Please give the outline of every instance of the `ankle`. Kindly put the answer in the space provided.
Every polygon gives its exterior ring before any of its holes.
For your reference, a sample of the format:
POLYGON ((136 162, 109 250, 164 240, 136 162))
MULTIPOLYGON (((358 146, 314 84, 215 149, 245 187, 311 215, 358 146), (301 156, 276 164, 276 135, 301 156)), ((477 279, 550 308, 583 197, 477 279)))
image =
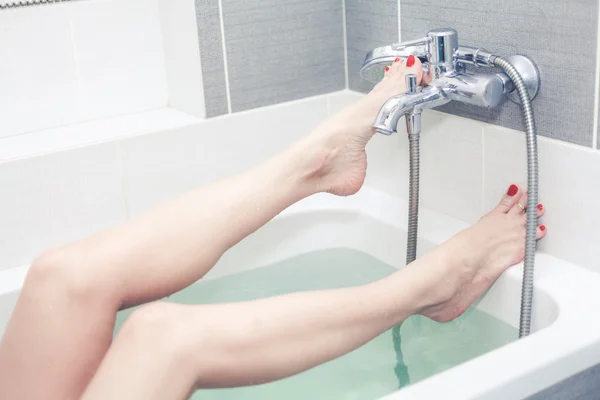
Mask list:
POLYGON ((306 197, 326 190, 326 186, 324 182, 328 173, 328 165, 332 154, 332 150, 323 145, 322 141, 317 140, 311 135, 293 144, 288 150, 278 156, 277 166, 279 168, 283 167, 287 172, 283 171, 295 187, 301 190, 306 197))
POLYGON ((422 277, 421 279, 425 282, 423 300, 419 314, 427 316, 431 318, 442 308, 456 296, 460 289, 462 279, 464 279, 465 263, 460 251, 461 247, 458 243, 450 241, 425 256, 409 266, 409 268, 414 268, 422 277))

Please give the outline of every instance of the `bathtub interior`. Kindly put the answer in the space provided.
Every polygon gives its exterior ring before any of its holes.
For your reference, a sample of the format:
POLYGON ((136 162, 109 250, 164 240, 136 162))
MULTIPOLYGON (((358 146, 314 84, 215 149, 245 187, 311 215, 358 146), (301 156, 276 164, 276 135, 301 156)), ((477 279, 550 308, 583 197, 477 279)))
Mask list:
MULTIPOLYGON (((318 207, 297 207, 285 212, 228 251, 204 279, 209 280, 221 278, 275 264, 303 254, 330 249, 349 249, 367 254, 395 268, 403 268, 406 252, 406 232, 404 228, 404 211, 394 214, 393 210, 403 210, 396 203, 392 209, 381 204, 370 212, 362 206, 351 205, 352 200, 342 200, 330 198, 318 207)), ((520 286, 520 275, 514 272, 503 275, 474 307, 516 328, 519 320, 520 286)), ((442 215, 423 211, 421 235, 419 239, 419 257, 438 245, 442 239, 466 226, 442 215), (437 227, 437 231, 432 231, 431 227, 437 227)), ((552 296, 542 287, 535 286, 536 305, 533 317, 535 332, 551 326, 558 317, 558 306, 552 296)), ((19 295, 14 287, 0 295, 0 335, 19 295)), ((372 200, 366 204, 377 205, 372 200)), ((490 352, 499 351, 502 347, 490 352)))
MULTIPOLYGON (((399 268, 403 267, 406 254, 406 231, 397 226, 397 221, 384 221, 363 213, 345 210, 325 209, 325 210, 306 212, 294 212, 278 217, 225 253, 217 265, 203 279, 216 279, 272 264, 306 253, 335 248, 344 248, 356 250, 368 254, 389 265, 399 268)), ((477 308, 515 327, 518 327, 520 298, 520 280, 515 278, 515 274, 505 274, 496 283, 476 304, 477 308)), ((536 287, 535 291, 536 305, 533 316, 533 332, 538 331, 551 325, 558 317, 558 308, 551 295, 542 288, 536 287)), ((3 332, 20 292, 12 285, 12 290, 6 290, 0 294, 0 332, 3 332)), ((419 257, 437 246, 435 242, 425 237, 419 237, 419 257)), ((440 215, 440 224, 452 223, 440 215)))
MULTIPOLYGON (((242 241, 223 256, 217 265, 204 279, 212 279, 219 278, 275 263, 304 253, 335 248, 346 248, 360 251, 374 257, 384 263, 399 268, 403 268, 406 255, 406 231, 394 224, 358 212, 326 210, 322 211, 293 214, 273 221, 242 241)), ((515 327, 519 326, 521 290, 521 281, 518 274, 504 274, 494 285, 476 304, 476 308, 515 327)), ((536 306, 533 311, 532 320, 532 332, 536 332, 552 325, 558 317, 558 305, 551 295, 543 288, 536 286, 535 291, 536 306)), ((418 258, 439 245, 421 235, 418 242, 418 258)), ((443 216, 439 215, 440 224, 452 223, 443 216)))

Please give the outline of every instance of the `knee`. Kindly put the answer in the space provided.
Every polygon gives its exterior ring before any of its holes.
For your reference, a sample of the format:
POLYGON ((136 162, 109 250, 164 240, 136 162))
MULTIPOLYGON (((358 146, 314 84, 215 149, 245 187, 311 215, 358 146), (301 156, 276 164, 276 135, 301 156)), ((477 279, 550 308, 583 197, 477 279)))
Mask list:
POLYGON ((94 297, 97 292, 96 284, 94 279, 84 264, 82 258, 78 256, 76 249, 73 249, 67 246, 52 249, 45 252, 34 260, 28 272, 23 290, 25 292, 47 293, 49 292, 58 293, 80 301, 94 297))
POLYGON ((153 356, 159 358, 163 361, 179 365, 189 362, 193 344, 191 338, 191 327, 186 327, 184 312, 186 306, 178 304, 161 302, 155 302, 140 307, 134 310, 123 326, 117 337, 117 341, 140 348, 139 352, 152 352, 153 356))

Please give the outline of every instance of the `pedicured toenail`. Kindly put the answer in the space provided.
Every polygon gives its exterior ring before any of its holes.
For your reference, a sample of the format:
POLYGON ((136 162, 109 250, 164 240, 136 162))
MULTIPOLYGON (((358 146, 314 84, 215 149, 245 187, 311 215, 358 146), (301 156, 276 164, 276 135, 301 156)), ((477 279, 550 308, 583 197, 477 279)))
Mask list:
POLYGON ((395 62, 399 62, 400 60, 400 58, 397 58, 393 61, 395 62))
POLYGON ((517 188, 519 187, 514 184, 510 186, 507 192, 507 195, 512 197, 516 195, 519 189, 517 188))
POLYGON ((415 63, 416 59, 414 55, 410 55, 407 60, 406 65, 408 67, 412 67, 415 63))
POLYGON ((538 210, 541 211, 542 211, 544 207, 542 206, 544 205, 540 204, 538 206, 538 210))
POLYGON ((540 228, 540 229, 542 232, 546 231, 546 226, 545 225, 541 225, 540 228))
POLYGON ((385 71, 388 72, 390 71, 390 67, 389 66, 385 68, 385 71))

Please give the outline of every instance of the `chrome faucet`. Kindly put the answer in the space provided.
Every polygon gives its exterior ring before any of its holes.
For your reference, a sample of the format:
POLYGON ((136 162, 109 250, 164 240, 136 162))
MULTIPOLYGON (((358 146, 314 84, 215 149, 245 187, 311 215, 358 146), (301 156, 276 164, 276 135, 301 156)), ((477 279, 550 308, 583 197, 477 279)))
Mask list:
MULTIPOLYGON (((473 65, 479 67, 494 67, 494 56, 485 50, 471 47, 459 46, 457 31, 450 28, 431 30, 425 38, 378 48, 368 53, 360 74, 367 80, 377 82, 383 78, 384 68, 392 63, 397 57, 406 58, 413 55, 419 58, 423 64, 423 88, 417 86, 417 78, 414 74, 406 77, 407 93, 391 97, 381 109, 374 125, 379 133, 390 135, 397 131, 398 121, 402 116, 406 116, 408 134, 419 134, 421 127, 421 113, 423 109, 435 108, 454 100, 477 106, 489 108, 499 105, 507 97, 519 103, 513 82, 506 73, 473 73, 466 70, 466 65, 473 65)), ((508 59, 523 77, 531 98, 535 98, 539 89, 539 73, 535 65, 529 58, 522 56, 514 56, 508 59)))

